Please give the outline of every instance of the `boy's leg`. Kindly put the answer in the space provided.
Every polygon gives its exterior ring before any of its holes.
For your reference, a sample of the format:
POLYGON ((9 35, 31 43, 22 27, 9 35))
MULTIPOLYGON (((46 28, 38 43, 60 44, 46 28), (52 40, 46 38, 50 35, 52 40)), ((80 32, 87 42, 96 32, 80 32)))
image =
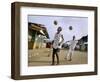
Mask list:
POLYGON ((55 58, 55 54, 53 54, 52 57, 52 65, 54 65, 55 58))
POLYGON ((52 65, 54 65, 55 59, 55 49, 53 49, 52 58, 52 65))
POLYGON ((68 62, 69 61, 73 60, 72 59, 72 51, 69 56, 68 62))
POLYGON ((71 49, 70 48, 67 54, 66 52, 66 59, 69 59, 71 53, 71 49))
POLYGON ((56 55, 57 61, 57 65, 59 65, 59 55, 57 51, 56 55))
POLYGON ((69 61, 73 60, 72 59, 73 51, 75 50, 71 50, 69 58, 69 61))

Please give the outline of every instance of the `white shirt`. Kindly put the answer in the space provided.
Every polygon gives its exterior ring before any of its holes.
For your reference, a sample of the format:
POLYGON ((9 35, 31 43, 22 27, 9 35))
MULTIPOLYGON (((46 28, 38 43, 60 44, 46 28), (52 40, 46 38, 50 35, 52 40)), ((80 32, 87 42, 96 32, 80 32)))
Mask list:
POLYGON ((73 50, 74 50, 75 47, 78 41, 72 40, 70 43, 70 49, 73 50))
POLYGON ((62 38, 61 39, 62 34, 59 33, 59 34, 56 33, 54 38, 53 47, 54 49, 61 48, 61 45, 58 44, 61 42, 62 38))

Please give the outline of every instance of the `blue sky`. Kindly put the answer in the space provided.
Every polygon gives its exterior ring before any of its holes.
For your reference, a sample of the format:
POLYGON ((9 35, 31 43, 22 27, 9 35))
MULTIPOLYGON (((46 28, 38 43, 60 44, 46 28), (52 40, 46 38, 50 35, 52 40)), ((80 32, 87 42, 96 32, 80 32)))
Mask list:
POLYGON ((62 33, 64 37, 64 41, 67 41, 72 40, 72 36, 75 35, 76 37, 76 39, 80 39, 82 36, 86 36, 88 33, 88 18, 86 17, 76 17, 62 16, 41 16, 29 15, 28 18, 28 22, 37 23, 45 25, 45 27, 46 27, 51 40, 53 40, 53 39, 58 27, 61 26, 62 28, 62 32, 60 33, 62 33), (58 24, 56 25, 53 24, 54 20, 57 20, 58 24), (69 26, 72 26, 73 28, 73 30, 69 30, 69 26))

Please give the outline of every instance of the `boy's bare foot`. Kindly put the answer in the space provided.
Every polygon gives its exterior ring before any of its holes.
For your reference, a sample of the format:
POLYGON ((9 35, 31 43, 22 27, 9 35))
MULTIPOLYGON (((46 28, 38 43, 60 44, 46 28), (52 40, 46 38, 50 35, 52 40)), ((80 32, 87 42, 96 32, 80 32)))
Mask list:
POLYGON ((58 65, 59 65, 59 63, 55 64, 58 65))
POLYGON ((51 65, 55 65, 53 62, 51 65))
POLYGON ((72 61, 72 59, 68 59, 68 61, 72 61))
POLYGON ((67 60, 66 56, 64 59, 67 60))

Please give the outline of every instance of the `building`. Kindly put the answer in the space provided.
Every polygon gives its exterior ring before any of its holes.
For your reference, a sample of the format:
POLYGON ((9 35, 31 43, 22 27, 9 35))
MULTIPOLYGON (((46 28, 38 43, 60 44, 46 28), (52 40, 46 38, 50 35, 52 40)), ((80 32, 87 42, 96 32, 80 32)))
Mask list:
POLYGON ((29 22, 28 25, 28 49, 34 49, 35 48, 36 49, 46 47, 46 43, 44 43, 44 39, 50 38, 49 37, 47 30, 45 26, 41 24, 33 23, 29 22))
POLYGON ((88 47, 88 34, 87 36, 83 36, 82 38, 78 40, 79 50, 82 51, 87 51, 88 47))

